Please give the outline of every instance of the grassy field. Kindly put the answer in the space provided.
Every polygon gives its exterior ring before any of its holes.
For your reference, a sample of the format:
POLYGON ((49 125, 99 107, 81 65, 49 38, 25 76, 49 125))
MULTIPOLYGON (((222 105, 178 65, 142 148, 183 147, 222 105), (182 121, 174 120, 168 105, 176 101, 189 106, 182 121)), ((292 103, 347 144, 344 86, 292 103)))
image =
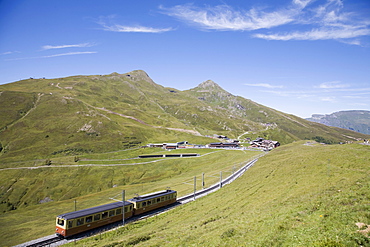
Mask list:
MULTIPOLYGON (((4 213, 0 214, 0 232, 1 246, 8 246, 17 244, 54 233, 55 223, 55 216, 74 210, 74 200, 77 200, 77 210, 112 202, 109 198, 117 196, 122 190, 126 190, 126 198, 134 197, 135 193, 142 194, 165 189, 169 187, 178 191, 179 197, 193 192, 193 185, 187 183, 193 183, 194 176, 197 176, 197 190, 201 189, 201 181, 202 173, 205 173, 205 185, 209 186, 219 181, 219 175, 222 170, 224 178, 231 174, 233 170, 239 168, 249 160, 261 152, 232 150, 188 149, 181 152, 199 153, 201 157, 154 159, 134 159, 139 164, 133 165, 130 161, 127 166, 123 160, 135 157, 143 151, 137 150, 130 152, 121 152, 106 154, 86 156, 80 157, 88 161, 102 159, 101 165, 106 165, 111 158, 117 161, 120 157, 121 164, 117 166, 90 166, 84 167, 70 166, 58 167, 48 166, 36 169, 24 169, 2 170, 0 174, 1 187, 9 188, 7 192, 2 195, 5 203, 0 204, 4 213), (45 198, 49 198, 54 201, 40 204, 45 198), (7 211, 8 207, 14 207, 15 210, 7 211)), ((156 153, 163 153, 163 149, 154 149, 156 153)), ((165 151, 166 154, 180 152, 178 150, 171 152, 165 151)), ((150 149, 146 149, 146 153, 151 153, 150 149)))
POLYGON ((224 135, 234 139, 242 135, 243 139, 261 137, 278 141, 282 144, 287 144, 297 140, 314 139, 328 143, 336 143, 356 140, 357 138, 368 139, 369 136, 348 130, 325 126, 274 110, 244 98, 232 95, 216 85, 207 88, 199 87, 184 91, 167 88, 153 82, 144 71, 133 71, 126 74, 113 74, 101 76, 76 76, 53 79, 31 79, 0 85, 0 149, 1 167, 23 166, 31 160, 37 165, 48 159, 57 160, 61 156, 97 154, 138 147, 154 142, 170 142, 187 141, 194 144, 208 144, 216 140, 206 137, 216 135, 224 135))
POLYGON ((177 208, 167 213, 140 222, 129 224, 124 228, 77 242, 70 246, 219 246, 370 246, 370 239, 359 233, 356 223, 370 224, 370 147, 358 144, 336 145, 307 144, 303 141, 280 147, 264 156, 240 178, 231 184, 212 194, 177 208))

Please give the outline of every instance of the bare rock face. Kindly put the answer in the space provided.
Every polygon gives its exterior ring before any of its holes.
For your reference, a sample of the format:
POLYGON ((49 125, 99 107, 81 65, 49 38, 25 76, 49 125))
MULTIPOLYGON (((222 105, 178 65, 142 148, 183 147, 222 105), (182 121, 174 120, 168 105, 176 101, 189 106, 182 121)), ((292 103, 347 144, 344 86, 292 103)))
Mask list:
POLYGON ((206 80, 208 81, 202 82, 201 85, 200 83, 198 87, 203 88, 220 88, 218 84, 211 80, 206 80))
POLYGON ((141 70, 137 70, 133 71, 122 75, 124 76, 131 79, 133 81, 145 81, 150 83, 151 84, 156 85, 156 84, 148 75, 145 71, 141 70))
POLYGON ((41 203, 39 204, 50 202, 54 200, 50 199, 52 198, 46 197, 38 202, 41 203))

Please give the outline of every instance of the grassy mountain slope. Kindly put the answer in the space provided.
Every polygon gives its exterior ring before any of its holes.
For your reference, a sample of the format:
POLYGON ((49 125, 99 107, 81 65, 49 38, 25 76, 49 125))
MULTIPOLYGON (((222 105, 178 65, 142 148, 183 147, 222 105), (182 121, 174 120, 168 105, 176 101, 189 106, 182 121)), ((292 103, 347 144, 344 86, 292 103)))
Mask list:
MULTIPOLYGON (((195 175, 199 180, 205 172, 205 185, 209 186, 220 180, 218 176, 222 170, 225 177, 234 169, 238 169, 249 160, 261 153, 254 151, 226 150, 194 149, 174 150, 170 153, 200 153, 200 157, 178 158, 132 159, 141 154, 146 153, 168 154, 168 152, 158 148, 151 148, 100 154, 88 154, 81 157, 82 161, 70 166, 66 164, 58 166, 53 165, 36 169, 14 169, 0 170, 0 186, 1 190, 0 213, 0 246, 10 246, 48 235, 53 234, 55 229, 55 216, 74 210, 74 200, 77 200, 77 210, 113 202, 110 198, 121 199, 120 193, 125 190, 127 199, 134 197, 136 193, 143 194, 161 190, 170 187, 178 191, 179 197, 193 192, 194 186, 189 186, 195 175), (111 166, 107 164, 119 164, 111 166)), ((197 190, 202 189, 202 184, 197 182, 197 190)))
POLYGON ((307 118, 307 120, 323 124, 330 126, 333 126, 341 128, 348 129, 359 132, 365 134, 370 134, 370 111, 355 110, 351 111, 342 111, 324 115, 314 114, 311 118, 307 118))
POLYGON ((255 137, 260 136, 277 140, 284 144, 301 139, 313 139, 316 135, 333 142, 349 140, 348 136, 357 138, 363 135, 310 122, 263 106, 249 100, 231 95, 214 83, 205 82, 195 89, 183 91, 163 87, 153 82, 144 71, 134 71, 124 74, 113 74, 101 76, 77 76, 55 79, 29 79, 0 86, 0 156, 4 162, 32 159, 44 159, 66 154, 96 153, 123 149, 152 142, 167 142, 184 140, 200 143, 209 143, 210 140, 201 136, 221 134, 234 138, 248 132, 244 137, 255 137))
MULTIPOLYGON (((231 166, 251 157, 248 152, 228 153, 213 153, 200 162, 198 158, 192 162, 188 160, 180 161, 168 160, 149 164, 143 163, 138 166, 130 166, 137 161, 132 159, 143 153, 157 152, 150 149, 137 148, 150 142, 173 142, 186 140, 192 143, 204 144, 216 141, 205 136, 216 134, 226 135, 231 138, 254 138, 258 136, 274 139, 284 144, 303 139, 321 138, 320 140, 336 142, 369 137, 362 134, 307 121, 263 106, 249 100, 229 94, 213 82, 208 81, 191 90, 181 91, 171 88, 165 88, 153 82, 144 71, 133 71, 128 73, 92 76, 77 76, 55 79, 30 79, 0 86, 0 203, 2 232, 7 231, 7 238, 14 243, 15 233, 25 231, 39 224, 37 219, 30 219, 25 222, 20 222, 32 212, 46 213, 41 221, 49 225, 38 232, 39 236, 53 225, 55 215, 72 202, 73 198, 100 197, 107 198, 106 194, 118 191, 123 188, 138 192, 152 192, 154 188, 159 189, 180 184, 181 190, 185 180, 195 175, 191 172, 195 169, 199 176, 206 166, 209 172, 231 166), (117 163, 125 166, 108 168, 104 165, 117 163), (12 170, 13 168, 30 167, 35 168, 39 166, 44 168, 12 170), (49 198, 54 201, 40 204, 49 198), (90 167, 91 164, 103 165, 99 167, 90 167)), ((276 162, 287 160, 287 156, 277 156, 276 162)), ((94 199, 95 204, 85 204, 86 208, 103 202, 94 199)), ((363 153, 353 155, 363 161, 363 153)), ((24 240, 29 240, 30 236, 22 236, 24 240)), ((315 152, 308 152, 309 155, 315 156, 315 152)), ((341 152, 348 151, 344 149, 337 149, 341 152)), ((322 154, 321 158, 328 159, 322 154)))
POLYGON ((0 97, 4 103, 1 107, 1 125, 0 142, 3 148, 1 155, 3 160, 15 160, 25 158, 44 158, 56 153, 71 152, 79 153, 94 152, 103 152, 109 150, 118 150, 133 146, 139 146, 142 142, 165 141, 174 141, 188 139, 204 143, 208 142, 194 135, 196 131, 167 113, 157 101, 167 99, 173 102, 179 101, 166 89, 152 82, 144 72, 138 71, 123 75, 113 74, 106 76, 80 76, 49 80, 29 80, 1 86, 3 92, 0 97), (9 102, 15 102, 16 107, 8 107, 9 102), (24 101, 18 100, 21 96, 24 101), (166 129, 170 127, 177 130, 166 129))
POLYGON ((129 246, 135 243, 139 246, 274 246, 370 246, 370 239, 357 231, 367 228, 357 228, 356 223, 370 224, 369 206, 370 202, 370 171, 368 165, 370 161, 369 146, 356 144, 340 145, 331 145, 309 144, 302 141, 286 145, 272 151, 263 157, 238 180, 214 193, 159 216, 143 221, 131 224, 122 229, 78 242, 76 246, 129 246))
MULTIPOLYGON (((290 114, 286 114, 270 108, 266 107, 247 99, 233 95, 225 91, 212 81, 206 81, 197 87, 187 91, 202 101, 206 102, 215 107, 226 110, 232 115, 247 119, 259 124, 264 127, 264 131, 259 131, 253 135, 256 136, 261 136, 270 139, 279 140, 282 144, 293 142, 291 141, 302 139, 319 139, 324 140, 329 143, 336 143, 343 141, 350 140, 349 136, 357 138, 361 136, 351 131, 329 127, 308 121, 290 114)), ((251 132, 244 136, 251 136, 251 132)))

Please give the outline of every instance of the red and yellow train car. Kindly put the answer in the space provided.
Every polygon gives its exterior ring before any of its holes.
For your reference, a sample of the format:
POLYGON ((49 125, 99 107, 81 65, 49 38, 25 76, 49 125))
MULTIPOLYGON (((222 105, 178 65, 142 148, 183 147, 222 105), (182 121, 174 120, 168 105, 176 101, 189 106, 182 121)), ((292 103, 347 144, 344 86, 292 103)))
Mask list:
POLYGON ((134 215, 138 215, 155 209, 169 205, 176 202, 177 198, 177 192, 173 190, 163 190, 165 191, 161 191, 153 193, 135 197, 131 199, 127 200, 130 202, 134 204, 134 215))
MULTIPOLYGON (((95 207, 58 215, 56 219, 56 229, 55 233, 59 236, 63 237, 67 237, 102 226, 122 220, 123 202, 116 202, 95 207)), ((125 219, 132 217, 134 215, 139 215, 143 213, 175 203, 177 199, 177 192, 173 190, 165 190, 163 191, 155 192, 153 193, 135 197, 124 202, 124 215, 125 219)))
MULTIPOLYGON (((56 234, 63 237, 67 237, 86 231, 105 225, 122 220, 123 214, 123 202, 115 202, 113 203, 107 204, 95 207, 72 212, 67 213, 57 216, 56 221, 56 234)), ((125 219, 131 217, 133 214, 134 209, 133 206, 135 204, 125 201, 124 204, 124 213, 125 219)))

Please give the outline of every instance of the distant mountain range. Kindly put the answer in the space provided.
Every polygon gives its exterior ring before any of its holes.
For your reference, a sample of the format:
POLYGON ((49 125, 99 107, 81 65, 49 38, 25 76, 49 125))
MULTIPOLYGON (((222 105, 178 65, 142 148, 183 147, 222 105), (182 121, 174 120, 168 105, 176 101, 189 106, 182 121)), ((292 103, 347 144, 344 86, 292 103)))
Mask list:
POLYGON ((361 133, 366 134, 370 134, 370 111, 360 110, 353 110, 349 111, 341 111, 330 114, 320 115, 322 114, 313 114, 311 118, 305 118, 307 120, 327 125, 355 131, 361 133))
POLYGON ((85 153, 98 153, 131 148, 155 142, 168 142, 187 141, 191 143, 206 144, 215 141, 209 137, 216 135, 223 135, 233 139, 262 138, 275 140, 285 144, 304 139, 313 139, 328 143, 335 143, 370 137, 362 134, 313 122, 263 106, 251 100, 230 94, 214 82, 209 80, 192 89, 182 91, 172 88, 167 88, 155 83, 144 71, 138 70, 123 74, 114 73, 107 75, 76 76, 54 79, 29 79, 3 85, 0 85, 0 159, 4 162, 32 159, 43 159, 63 155, 77 155, 85 153))

